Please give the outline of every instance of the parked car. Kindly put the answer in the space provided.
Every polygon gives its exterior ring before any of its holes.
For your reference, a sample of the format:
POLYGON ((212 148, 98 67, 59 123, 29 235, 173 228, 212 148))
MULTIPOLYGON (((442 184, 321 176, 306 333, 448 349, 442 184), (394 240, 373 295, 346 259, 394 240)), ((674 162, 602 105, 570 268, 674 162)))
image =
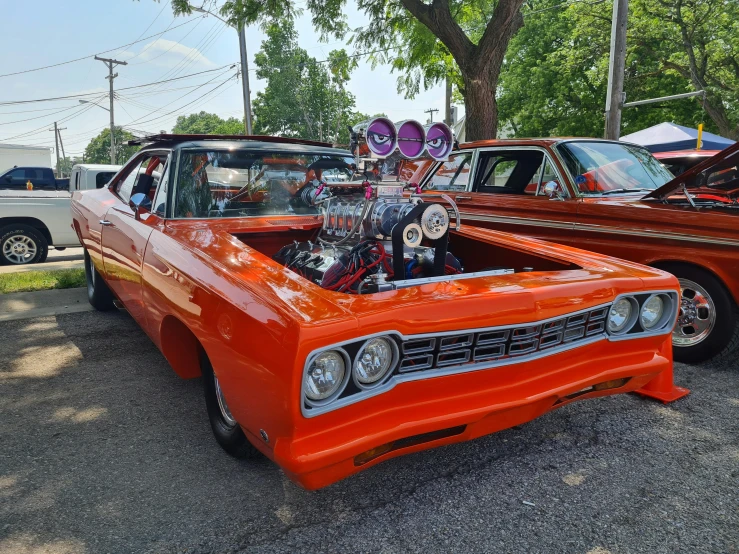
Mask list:
POLYGON ((47 167, 20 167, 16 166, 0 174, 0 190, 67 190, 69 185, 69 179, 56 179, 52 169, 47 167))
POLYGON ((673 335, 675 359, 684 362, 699 362, 719 354, 733 352, 739 345, 737 307, 739 292, 739 206, 735 176, 727 185, 715 186, 711 183, 732 175, 739 158, 739 146, 735 145, 675 178, 643 147, 626 143, 592 139, 484 140, 463 145, 445 162, 419 166, 413 179, 429 192, 444 191, 455 200, 465 222, 493 229, 512 232, 582 248, 666 270, 678 276, 682 291, 680 313, 673 335), (698 176, 708 185, 699 189, 698 176), (688 187, 689 197, 681 189, 683 184, 688 187))
POLYGON ((71 215, 70 210, 71 190, 84 190, 102 188, 122 166, 81 164, 73 166, 71 178, 56 180, 56 186, 64 185, 64 190, 56 190, 52 187, 45 187, 39 184, 29 191, 25 185, 14 190, 0 190, 0 265, 38 263, 46 261, 49 246, 61 250, 67 247, 79 246, 79 241, 71 226, 71 215))
POLYGON ((403 194, 401 187, 358 179, 351 153, 322 143, 284 139, 159 135, 137 153, 104 189, 74 192, 72 203, 74 227, 85 250, 89 302, 99 310, 112 309, 115 297, 153 340, 180 378, 203 376, 206 409, 216 441, 232 456, 249 456, 258 451, 278 463, 289 478, 309 489, 322 487, 392 457, 445 444, 465 441, 522 423, 575 400, 633 391, 668 402, 688 392, 673 385, 670 335, 678 307, 678 282, 668 273, 601 255, 465 225, 453 230, 449 210, 455 209, 426 196, 403 194), (289 180, 273 168, 283 162, 292 166, 289 180), (292 179, 300 167, 301 180, 292 179))
POLYGON ((718 154, 721 150, 699 150, 693 149, 691 150, 685 150, 653 153, 653 156, 658 160, 675 176, 677 176, 705 160, 718 154))

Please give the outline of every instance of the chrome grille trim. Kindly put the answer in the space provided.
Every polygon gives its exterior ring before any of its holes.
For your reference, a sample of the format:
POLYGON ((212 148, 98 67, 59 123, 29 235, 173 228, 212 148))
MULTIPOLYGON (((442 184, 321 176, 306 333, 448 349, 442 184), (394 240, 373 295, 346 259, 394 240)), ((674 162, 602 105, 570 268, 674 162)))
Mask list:
POLYGON ((605 335, 605 320, 610 304, 547 321, 508 327, 504 329, 487 329, 472 331, 461 331, 445 334, 437 334, 420 339, 416 337, 401 340, 402 348, 400 371, 404 373, 420 372, 486 361, 497 361, 507 359, 515 359, 535 353, 550 350, 565 344, 576 345, 589 337, 605 335), (420 351, 433 360, 429 363, 426 357, 423 364, 418 364, 417 355, 420 351))

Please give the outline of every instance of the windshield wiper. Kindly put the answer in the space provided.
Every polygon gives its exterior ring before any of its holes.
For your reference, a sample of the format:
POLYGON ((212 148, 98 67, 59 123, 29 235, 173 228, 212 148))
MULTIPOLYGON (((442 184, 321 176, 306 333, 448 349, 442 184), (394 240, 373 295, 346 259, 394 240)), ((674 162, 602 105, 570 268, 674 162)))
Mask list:
POLYGON ((617 193, 642 192, 648 192, 654 189, 640 188, 621 188, 617 189, 613 189, 601 192, 601 195, 607 195, 617 193))

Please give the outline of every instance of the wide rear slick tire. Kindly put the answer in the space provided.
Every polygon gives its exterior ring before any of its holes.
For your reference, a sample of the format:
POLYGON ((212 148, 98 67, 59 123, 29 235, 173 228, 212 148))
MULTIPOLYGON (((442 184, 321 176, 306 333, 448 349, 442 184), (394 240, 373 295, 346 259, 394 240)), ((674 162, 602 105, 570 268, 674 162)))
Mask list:
POLYGON ((212 430, 216 440, 227 453, 237 458, 251 458, 256 456, 260 453, 249 441, 241 427, 233 418, 229 411, 211 364, 206 354, 202 352, 200 356, 200 361, 207 412, 212 430))
POLYGON ((712 274, 700 268, 676 264, 659 267, 670 272, 680 280, 681 292, 678 321, 673 334, 673 357, 676 362, 695 364, 717 357, 725 356, 739 346, 739 328, 736 308, 733 299, 721 282, 712 274))
POLYGON ((108 311, 115 308, 114 301, 114 296, 105 282, 95 268, 87 251, 88 250, 84 250, 84 258, 88 297, 89 302, 97 311, 108 311))

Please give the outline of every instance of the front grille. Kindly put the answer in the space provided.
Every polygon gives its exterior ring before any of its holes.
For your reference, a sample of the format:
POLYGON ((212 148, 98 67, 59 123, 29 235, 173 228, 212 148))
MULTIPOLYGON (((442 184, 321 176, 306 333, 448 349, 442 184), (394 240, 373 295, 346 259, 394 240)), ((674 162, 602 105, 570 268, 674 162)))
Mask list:
POLYGON ((606 316, 610 305, 543 323, 454 334, 441 334, 433 337, 409 338, 401 342, 401 358, 398 370, 401 374, 457 366, 510 359, 545 351, 551 348, 573 344, 604 333, 606 316))

